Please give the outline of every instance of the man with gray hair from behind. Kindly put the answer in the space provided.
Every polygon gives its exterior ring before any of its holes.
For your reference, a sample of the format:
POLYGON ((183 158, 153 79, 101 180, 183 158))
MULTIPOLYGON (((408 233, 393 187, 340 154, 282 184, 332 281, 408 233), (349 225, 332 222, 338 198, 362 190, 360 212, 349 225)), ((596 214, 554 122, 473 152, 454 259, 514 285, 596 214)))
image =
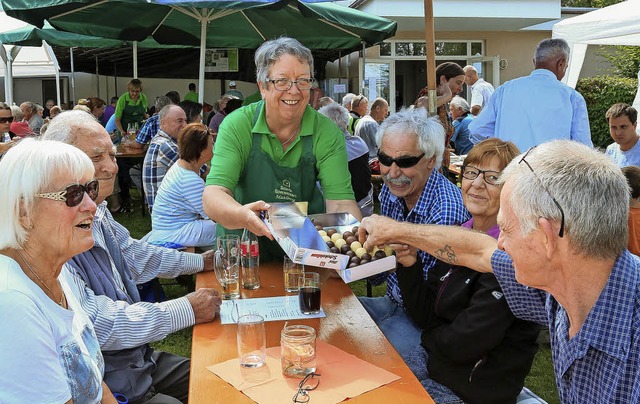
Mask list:
POLYGON ((66 264, 82 294, 77 298, 92 322, 105 360, 105 382, 113 392, 123 394, 131 402, 142 403, 147 402, 178 403, 187 399, 190 364, 189 359, 152 349, 149 343, 163 339, 169 334, 195 324, 212 321, 218 312, 221 302, 218 291, 208 288, 202 288, 183 297, 159 303, 142 302, 136 286, 157 277, 174 278, 180 275, 213 270, 213 250, 202 254, 193 254, 156 246, 131 238, 128 230, 114 220, 106 206, 105 198, 112 193, 117 170, 114 149, 106 129, 90 114, 80 111, 70 111, 62 113, 53 120, 43 138, 71 144, 87 154, 95 166, 95 178, 100 182, 99 193, 95 201, 97 208, 92 225, 95 244, 91 249, 74 257, 66 264))
POLYGON ((351 183, 354 193, 356 201, 364 217, 372 214, 374 209, 373 193, 373 189, 371 181, 371 174, 368 163, 369 159, 367 146, 363 139, 348 132, 349 116, 347 109, 337 103, 334 102, 320 108, 318 112, 333 121, 343 133, 345 137, 348 161, 348 166, 351 177, 351 183))
POLYGON ((521 151, 553 139, 570 139, 593 147, 585 100, 580 93, 560 81, 564 76, 569 62, 569 46, 564 39, 553 38, 541 41, 536 49, 534 60, 535 70, 528 76, 511 80, 498 87, 477 117, 469 126, 471 141, 475 144, 489 137, 496 137, 505 141, 512 141, 521 151))
POLYGON ((387 243, 396 243, 399 262, 413 255, 411 249, 418 248, 433 254, 442 261, 471 268, 481 272, 493 272, 499 282, 512 312, 521 319, 537 322, 549 327, 553 361, 560 400, 564 403, 640 403, 640 261, 627 250, 629 197, 629 188, 622 172, 607 156, 584 145, 566 140, 555 140, 531 149, 514 159, 503 172, 499 180, 503 184, 497 221, 502 233, 497 241, 486 235, 462 229, 442 226, 419 226, 396 222, 376 215, 364 219, 360 228, 361 240, 368 233, 365 247, 387 243))

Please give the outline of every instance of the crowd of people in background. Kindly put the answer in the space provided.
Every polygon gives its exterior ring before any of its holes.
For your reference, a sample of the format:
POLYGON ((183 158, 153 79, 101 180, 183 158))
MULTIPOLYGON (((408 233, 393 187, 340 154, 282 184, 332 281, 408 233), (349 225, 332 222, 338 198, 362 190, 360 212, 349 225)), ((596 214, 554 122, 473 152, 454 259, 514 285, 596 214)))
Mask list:
MULTIPOLYGON (((189 360, 154 350, 148 344, 180 329, 214 319, 221 303, 217 290, 203 289, 157 307, 143 302, 137 286, 159 276, 172 277, 212 269, 213 253, 186 254, 160 245, 168 244, 208 249, 215 244, 216 236, 246 228, 260 237, 261 260, 281 258, 284 254, 256 213, 279 201, 308 201, 308 213, 348 212, 362 222, 360 237, 369 246, 393 243, 399 264, 396 272, 374 275, 369 282, 387 284, 386 296, 359 300, 436 402, 513 402, 521 391, 537 349, 536 338, 542 325, 549 328, 559 395, 564 402, 638 402, 640 398, 640 260, 632 254, 640 254, 640 148, 636 109, 626 103, 613 104, 605 115, 613 142, 603 154, 593 149, 586 103, 581 94, 561 82, 568 66, 569 47, 563 39, 545 39, 536 47, 532 74, 506 82, 496 89, 480 77, 477 68, 446 61, 436 67, 436 100, 430 100, 427 88, 417 89, 415 103, 399 111, 390 111, 387 99, 350 93, 339 99, 324 96, 315 79, 312 53, 295 39, 285 37, 265 42, 255 53, 258 92, 245 97, 234 80, 210 110, 200 102, 195 83, 190 83, 182 101, 177 90, 156 97, 151 105, 139 78, 129 81, 126 92, 108 102, 96 97, 81 98, 72 109, 48 99, 43 107, 28 100, 14 107, 0 102, 0 165, 12 174, 0 177, 0 185, 15 190, 2 197, 0 221, 13 230, 0 238, 0 266, 22 269, 11 286, 0 285, 1 310, 15 310, 15 327, 23 315, 53 324, 54 332, 39 329, 36 334, 53 342, 69 334, 63 350, 80 350, 87 389, 67 391, 60 381, 42 381, 62 400, 94 402, 112 390, 144 403, 155 395, 173 403, 187 398, 189 360), (110 214, 132 211, 132 189, 136 187, 152 217, 152 232, 137 241, 110 214), (115 156, 115 144, 145 153, 141 166, 115 156), (58 212, 69 237, 53 237, 53 212, 58 212), (71 318, 75 328, 63 329, 68 320, 55 321, 67 308, 82 314, 71 318), (460 177, 449 173, 451 153, 461 156, 460 177), (29 301, 19 308, 8 294, 21 292, 29 301), (38 167, 25 167, 26 159, 36 158, 38 167), (13 176, 28 178, 26 185, 15 183, 13 176), (374 214, 375 199, 380 202, 380 216, 374 214), (377 192, 372 175, 383 183, 377 192), (593 386, 595 380, 606 380, 605 386, 593 386), (431 116, 427 111, 430 103, 437 108, 431 116), (466 84, 468 99, 459 96, 466 84)), ((40 366, 51 367, 71 384, 80 369, 58 368, 55 353, 35 349, 40 366)), ((6 348, 0 355, 0 363, 16 363, 6 348)), ((25 342, 12 338, 12 349, 25 350, 25 342)), ((11 387, 14 394, 27 394, 18 387, 11 387)))

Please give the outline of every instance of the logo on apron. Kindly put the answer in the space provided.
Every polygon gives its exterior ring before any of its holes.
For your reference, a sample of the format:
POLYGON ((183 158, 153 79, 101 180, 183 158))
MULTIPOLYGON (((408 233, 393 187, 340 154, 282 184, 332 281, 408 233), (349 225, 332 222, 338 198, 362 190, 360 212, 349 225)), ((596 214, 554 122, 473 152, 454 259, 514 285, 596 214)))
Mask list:
POLYGON ((284 179, 281 184, 278 188, 274 190, 276 198, 280 200, 289 201, 295 201, 297 198, 296 194, 292 191, 290 181, 286 179, 284 179))

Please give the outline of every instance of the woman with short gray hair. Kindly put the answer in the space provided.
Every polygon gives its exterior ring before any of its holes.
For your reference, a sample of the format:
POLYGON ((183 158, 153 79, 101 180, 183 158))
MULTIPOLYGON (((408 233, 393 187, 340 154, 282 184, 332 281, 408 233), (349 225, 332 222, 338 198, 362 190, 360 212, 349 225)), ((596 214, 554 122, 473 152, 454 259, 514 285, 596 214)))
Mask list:
POLYGON ((256 214, 269 208, 269 202, 308 202, 308 213, 348 212, 361 219, 362 215, 355 201, 348 170, 346 146, 343 134, 335 125, 308 105, 311 90, 317 86, 313 73, 313 59, 310 51, 294 38, 281 37, 264 43, 255 53, 257 81, 263 100, 243 107, 226 117, 219 129, 213 158, 203 198, 205 213, 218 224, 220 231, 246 228, 260 237, 262 259, 283 257, 283 251, 276 243, 267 243, 266 237, 272 239, 272 234, 256 214))

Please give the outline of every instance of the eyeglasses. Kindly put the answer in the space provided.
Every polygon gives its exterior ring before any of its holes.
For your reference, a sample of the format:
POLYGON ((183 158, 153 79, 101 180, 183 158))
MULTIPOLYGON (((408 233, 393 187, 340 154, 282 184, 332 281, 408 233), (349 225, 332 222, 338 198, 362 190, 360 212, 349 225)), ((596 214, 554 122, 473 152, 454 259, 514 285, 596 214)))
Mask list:
POLYGON ((0 123, 11 123, 13 122, 14 118, 15 117, 11 116, 9 117, 0 117, 0 123))
POLYGON ((409 168, 414 166, 426 155, 423 153, 419 156, 411 156, 395 158, 390 157, 378 150, 377 156, 380 164, 389 167, 394 163, 400 168, 409 168))
POLYGON ((303 91, 309 90, 317 86, 317 81, 313 78, 300 78, 294 81, 287 78, 280 78, 278 79, 267 79, 266 81, 274 84, 274 88, 279 91, 288 91, 295 83, 298 90, 303 91))
POLYGON ((518 163, 519 164, 524 162, 529 169, 537 180, 541 185, 544 190, 545 190, 559 210, 561 214, 561 224, 558 236, 562 238, 564 234, 565 222, 565 217, 564 212, 557 200, 556 200, 548 189, 535 173, 533 169, 529 163, 525 159, 528 155, 536 146, 529 149, 520 160, 518 163))
POLYGON ((59 192, 45 193, 39 193, 34 196, 64 202, 65 202, 68 207, 74 207, 78 205, 82 202, 85 193, 87 193, 90 198, 95 201, 98 195, 99 189, 99 182, 96 180, 92 180, 84 185, 78 184, 70 185, 64 190, 59 192))
POLYGON ((481 173, 483 176, 483 180, 488 184, 492 185, 496 185, 499 178, 500 172, 489 170, 481 170, 475 167, 471 166, 463 166, 462 171, 462 176, 466 179, 474 181, 481 173))
POLYGON ((315 378, 322 375, 315 373, 310 373, 305 376, 298 385, 299 387, 298 391, 293 397, 293 403, 308 403, 310 399, 308 392, 314 390, 318 387, 319 383, 319 379, 315 378))

